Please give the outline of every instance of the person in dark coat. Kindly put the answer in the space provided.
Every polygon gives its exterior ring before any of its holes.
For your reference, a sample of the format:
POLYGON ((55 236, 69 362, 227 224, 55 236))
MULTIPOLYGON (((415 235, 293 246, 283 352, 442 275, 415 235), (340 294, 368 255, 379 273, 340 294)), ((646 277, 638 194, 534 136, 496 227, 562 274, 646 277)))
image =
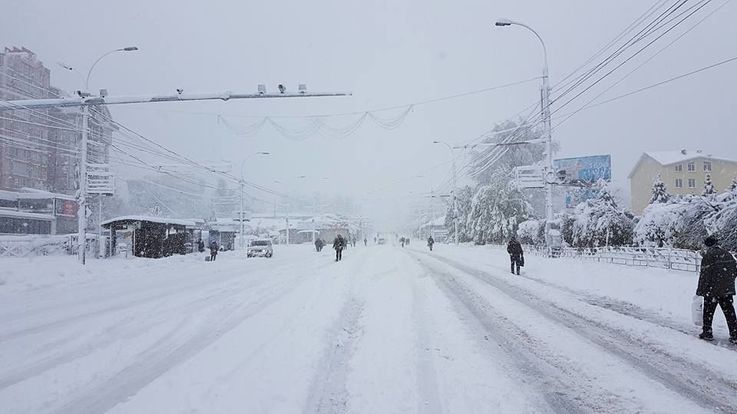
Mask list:
POLYGON ((205 250, 205 246, 204 242, 200 239, 198 242, 198 251, 200 252, 204 252, 205 250))
POLYGON ((701 270, 696 295, 704 297, 703 320, 703 331, 698 337, 705 340, 713 340, 712 326, 713 318, 717 305, 721 307, 729 329, 731 342, 737 344, 737 319, 733 303, 733 298, 735 294, 735 279, 737 275, 737 264, 734 258, 729 252, 718 246, 718 240, 711 236, 706 238, 704 242, 706 249, 701 262, 701 270))
POLYGON ((325 244, 322 239, 318 238, 315 242, 316 251, 319 252, 321 251, 325 244))
POLYGON ((210 247, 210 259, 211 261, 215 261, 218 253, 219 248, 218 244, 214 239, 210 244, 209 249, 210 247))
POLYGON ((343 250, 346 246, 346 241, 341 234, 338 234, 335 238, 333 244, 333 248, 335 249, 336 253, 336 262, 342 260, 342 252, 343 250))
POLYGON ((430 252, 431 251, 433 250, 433 246, 435 242, 432 236, 430 236, 429 238, 428 236, 427 244, 429 248, 430 252))
POLYGON ((515 275, 515 267, 516 269, 516 274, 520 276, 520 267, 524 265, 524 259, 523 250, 520 243, 516 239, 516 237, 512 236, 508 243, 507 251, 510 256, 511 268, 511 273, 515 275))

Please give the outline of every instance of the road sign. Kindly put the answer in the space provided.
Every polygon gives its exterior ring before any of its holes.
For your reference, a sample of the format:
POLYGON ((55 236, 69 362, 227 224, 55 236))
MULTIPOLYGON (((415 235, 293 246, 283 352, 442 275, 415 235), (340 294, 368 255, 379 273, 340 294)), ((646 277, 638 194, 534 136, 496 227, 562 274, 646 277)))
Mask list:
POLYGON ((93 213, 93 212, 89 207, 85 207, 85 217, 89 218, 93 213))
POLYGON ((544 188, 545 184, 543 178, 543 168, 539 166, 524 166, 520 167, 514 167, 513 172, 514 180, 520 188, 544 188))
POLYGON ((606 181, 611 181, 611 155, 598 155, 596 156, 590 156, 569 158, 554 160, 554 166, 557 173, 563 184, 574 185, 591 185, 602 179, 606 181))

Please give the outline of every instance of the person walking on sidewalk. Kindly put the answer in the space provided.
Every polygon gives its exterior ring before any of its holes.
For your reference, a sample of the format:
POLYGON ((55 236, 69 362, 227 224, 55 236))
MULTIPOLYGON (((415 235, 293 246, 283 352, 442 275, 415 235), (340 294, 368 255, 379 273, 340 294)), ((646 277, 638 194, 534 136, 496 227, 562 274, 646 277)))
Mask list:
POLYGON ((516 274, 520 276, 520 267, 524 265, 524 259, 523 250, 520 243, 517 241, 515 236, 512 236, 508 243, 507 251, 510 256, 511 266, 511 273, 515 275, 515 266, 516 268, 516 274))
POLYGON ((733 298, 735 294, 735 279, 737 275, 737 263, 732 255, 726 250, 718 246, 718 240, 711 235, 704 240, 706 251, 703 255, 701 263, 701 270, 696 295, 704 297, 703 318, 703 330, 698 338, 710 341, 713 340, 712 323, 717 304, 721 307, 727 323, 730 335, 730 342, 737 344, 737 319, 733 303, 733 298))
POLYGON ((336 252, 336 262, 342 260, 342 252, 343 250, 346 246, 346 241, 341 234, 339 234, 335 237, 334 241, 333 246, 336 252))

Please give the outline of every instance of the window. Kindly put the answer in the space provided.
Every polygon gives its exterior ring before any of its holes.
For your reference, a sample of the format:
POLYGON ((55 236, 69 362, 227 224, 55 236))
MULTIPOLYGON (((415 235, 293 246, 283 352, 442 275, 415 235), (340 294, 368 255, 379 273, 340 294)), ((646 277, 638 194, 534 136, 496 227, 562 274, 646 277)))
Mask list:
POLYGON ((675 180, 675 187, 678 188, 682 188, 683 186, 683 180, 679 178, 675 180))
POLYGON ((695 171, 695 163, 693 162, 689 162, 688 165, 688 171, 691 172, 695 171))
POLYGON ((675 166, 675 171, 677 172, 681 172, 683 171, 682 164, 678 164, 676 165, 675 166))
POLYGON ((688 181, 688 187, 691 188, 695 188, 696 186, 696 180, 691 178, 689 178, 688 181))
POLYGON ((704 161, 704 163, 703 168, 705 172, 711 172, 712 170, 712 165, 710 161, 704 161))

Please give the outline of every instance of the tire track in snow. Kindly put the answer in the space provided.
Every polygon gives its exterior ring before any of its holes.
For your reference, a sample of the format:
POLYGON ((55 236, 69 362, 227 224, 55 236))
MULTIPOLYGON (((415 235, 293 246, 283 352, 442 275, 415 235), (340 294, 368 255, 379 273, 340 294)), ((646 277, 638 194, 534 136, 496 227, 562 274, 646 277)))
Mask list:
POLYGON ((412 294, 413 298, 412 311, 414 321, 418 354, 418 387, 419 395, 421 400, 418 405, 418 414, 436 414, 444 412, 443 405, 440 399, 439 390, 437 380, 437 373, 434 362, 434 355, 435 347, 427 325, 427 313, 425 301, 425 293, 420 291, 421 287, 413 279, 413 285, 412 294))
POLYGON ((574 394, 570 391, 587 388, 585 376, 580 372, 571 370, 571 364, 563 363, 560 357, 544 350, 534 340, 504 316, 490 306, 470 289, 462 285, 452 276, 419 260, 417 261, 432 276, 440 290, 446 295, 456 308, 462 320, 473 325, 472 330, 484 334, 477 337, 484 348, 489 347, 491 352, 496 353, 500 347, 520 373, 523 374, 523 380, 537 390, 542 398, 540 412, 547 412, 571 414, 576 413, 605 412, 604 407, 610 407, 614 404, 608 394, 600 396, 598 403, 591 398, 595 391, 588 385, 589 391, 574 394))
POLYGON ((308 414, 340 414, 349 412, 349 397, 346 385, 350 360, 355 349, 355 342, 362 334, 359 323, 364 307, 363 303, 355 298, 350 298, 345 304, 340 312, 340 316, 331 330, 333 334, 328 347, 324 352, 317 375, 311 384, 309 394, 303 413, 308 414))
MULTIPOLYGON (((262 311, 288 293, 295 290, 310 278, 297 276, 280 282, 269 287, 263 295, 258 295, 255 300, 245 304, 238 300, 232 300, 220 306, 209 318, 200 323, 199 330, 193 334, 185 329, 176 330, 173 334, 162 338, 137 357, 136 362, 94 387, 84 390, 84 394, 77 397, 60 408, 57 412, 74 414, 79 413, 104 413, 119 403, 134 395, 141 389, 172 368, 195 355, 249 318, 262 311)), ((182 323, 179 328, 184 328, 187 324, 182 323)), ((231 298, 238 298, 235 293, 231 298)))
POLYGON ((737 413, 737 383, 682 357, 672 354, 653 344, 644 343, 639 339, 632 337, 630 333, 560 307, 554 303, 490 274, 443 257, 432 256, 437 260, 453 267, 499 290, 515 301, 527 306, 547 318, 569 328, 640 372, 671 390, 706 409, 729 413, 737 413))
MULTIPOLYGON (((146 318, 142 321, 138 315, 128 316, 122 321, 117 321, 94 335, 94 341, 85 340, 80 346, 15 370, 4 372, 0 376, 0 390, 41 374, 60 365, 88 356, 118 341, 123 337, 130 339, 146 334, 150 329, 165 322, 170 317, 181 316, 182 312, 189 311, 189 313, 202 310, 215 299, 222 301, 241 295, 241 291, 233 290, 231 286, 224 287, 218 291, 203 297, 197 297, 162 311, 152 309, 146 313, 156 314, 156 318, 146 318)), ((70 340, 66 338, 53 345, 60 347, 70 340)), ((161 336, 170 336, 171 332, 161 336)), ((262 289, 265 294, 269 289, 262 289)))
MULTIPOLYGON (((694 325, 686 323, 682 323, 676 320, 658 315, 639 306, 633 303, 605 296, 593 295, 586 292, 553 283, 549 281, 530 276, 525 274, 521 274, 516 276, 539 284, 554 289, 573 295, 578 299, 593 306, 605 309, 633 318, 677 331, 693 337, 700 331, 694 325)), ((496 269, 502 272, 506 272, 506 268, 495 265, 484 265, 496 269)), ((730 349, 734 348, 726 343, 713 343, 716 345, 730 349)))
POLYGON ((349 394, 346 387, 350 361, 354 354, 356 341, 362 336, 363 332, 359 324, 366 304, 354 294, 356 279, 368 258, 366 250, 362 248, 359 261, 352 266, 354 270, 353 274, 345 276, 350 278, 347 290, 348 297, 338 313, 338 317, 329 332, 328 344, 319 363, 319 368, 311 384, 307 399, 303 410, 303 414, 338 414, 349 413, 349 394))
MULTIPOLYGON (((92 309, 88 309, 68 315, 64 315, 29 326, 8 329, 0 333, 0 344, 27 335, 31 335, 52 328, 59 329, 76 323, 85 322, 96 317, 126 310, 134 306, 146 305, 150 303, 155 303, 169 297, 174 297, 190 291, 198 292, 202 290, 228 283, 238 285, 242 283, 238 276, 233 276, 226 279, 217 279, 209 278, 205 280, 200 280, 195 283, 188 283, 183 286, 171 287, 172 286, 158 287, 152 291, 126 293, 124 296, 115 298, 116 303, 112 305, 107 302, 95 301, 92 305, 92 309)), ((25 312, 19 317, 3 315, 13 321, 13 325, 18 325, 25 320, 31 319, 35 317, 44 316, 59 309, 63 309, 63 304, 61 307, 43 308, 36 309, 31 312, 25 312)), ((219 273, 232 273, 233 269, 222 269, 219 273)))

